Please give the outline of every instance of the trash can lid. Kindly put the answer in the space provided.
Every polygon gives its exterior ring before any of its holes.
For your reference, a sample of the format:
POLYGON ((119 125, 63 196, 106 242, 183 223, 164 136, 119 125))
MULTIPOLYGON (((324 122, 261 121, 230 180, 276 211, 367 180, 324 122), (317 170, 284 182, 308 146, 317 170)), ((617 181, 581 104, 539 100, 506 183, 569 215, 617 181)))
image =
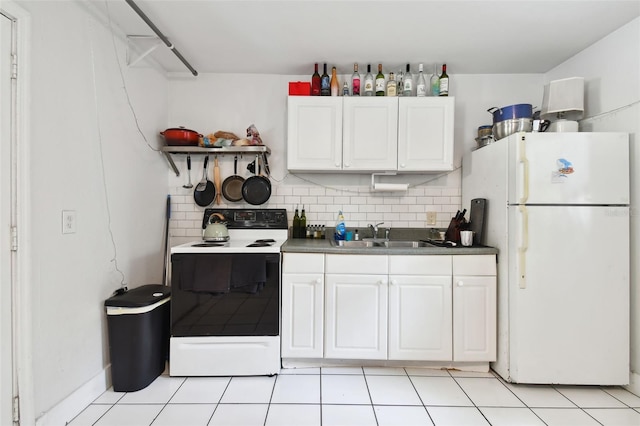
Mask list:
POLYGON ((171 293, 170 287, 160 284, 148 284, 130 290, 121 294, 114 295, 105 301, 105 307, 142 307, 151 305, 169 297, 171 293))

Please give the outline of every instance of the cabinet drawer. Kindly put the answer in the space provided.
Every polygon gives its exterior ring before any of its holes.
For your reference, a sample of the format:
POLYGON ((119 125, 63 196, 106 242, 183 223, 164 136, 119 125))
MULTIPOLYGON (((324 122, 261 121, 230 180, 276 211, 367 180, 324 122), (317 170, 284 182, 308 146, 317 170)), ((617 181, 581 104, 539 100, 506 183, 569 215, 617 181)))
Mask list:
POLYGON ((496 259, 495 255, 457 255, 453 257, 453 274, 456 275, 496 276, 496 259))
POLYGON ((350 255, 345 254, 341 255, 326 255, 326 273, 355 274, 388 274, 388 257, 375 255, 350 255))
POLYGON ((283 273, 324 273, 324 254, 312 253, 285 253, 283 256, 283 273))
POLYGON ((444 255, 429 255, 425 256, 389 256, 389 274, 402 275, 451 275, 452 267, 452 256, 444 255))

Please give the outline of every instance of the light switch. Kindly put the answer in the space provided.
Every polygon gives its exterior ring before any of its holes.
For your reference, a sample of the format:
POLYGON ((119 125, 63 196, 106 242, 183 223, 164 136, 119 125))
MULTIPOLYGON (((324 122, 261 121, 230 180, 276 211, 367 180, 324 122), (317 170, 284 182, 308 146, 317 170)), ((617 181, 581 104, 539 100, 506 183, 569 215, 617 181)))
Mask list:
POLYGON ((427 218, 426 221, 427 226, 435 226, 437 221, 437 212, 436 212, 431 211, 426 213, 427 218))

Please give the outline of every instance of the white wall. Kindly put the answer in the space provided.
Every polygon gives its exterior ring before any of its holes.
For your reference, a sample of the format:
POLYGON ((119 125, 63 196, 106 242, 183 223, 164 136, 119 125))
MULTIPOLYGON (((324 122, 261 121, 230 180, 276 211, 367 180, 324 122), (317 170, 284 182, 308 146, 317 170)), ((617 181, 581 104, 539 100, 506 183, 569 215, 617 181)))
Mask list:
POLYGON ((32 241, 20 241, 30 247, 30 285, 32 321, 32 359, 35 418, 40 417, 91 379, 103 372, 109 361, 103 302, 123 283, 131 287, 162 281, 162 262, 164 209, 167 191, 167 166, 161 154, 155 151, 158 141, 157 132, 165 128, 167 119, 166 78, 152 68, 128 69, 125 63, 125 48, 121 37, 114 37, 83 2, 22 1, 18 4, 31 14, 31 51, 28 59, 30 78, 26 84, 30 93, 28 110, 29 157, 26 161, 31 192, 28 197, 30 218, 27 224, 32 241), (77 214, 77 233, 63 235, 61 231, 61 210, 74 210, 77 214), (138 131, 131 107, 136 111, 138 124, 148 143, 138 131))
MULTIPOLYGON (((255 124, 272 153, 269 159, 272 174, 273 196, 262 208, 287 208, 291 221, 296 205, 305 204, 309 224, 333 226, 338 209, 344 209, 348 226, 362 227, 369 223, 385 221, 385 226, 400 227, 426 227, 426 211, 438 212, 438 227, 446 227, 453 213, 461 207, 460 187, 461 183, 460 171, 461 157, 476 146, 475 139, 479 125, 492 124, 492 116, 486 109, 520 103, 540 104, 542 96, 542 76, 535 74, 513 75, 451 75, 451 95, 456 97, 455 122, 455 145, 454 164, 458 169, 441 175, 431 174, 407 175, 385 178, 393 182, 409 182, 412 186, 407 193, 373 193, 369 192, 370 174, 334 174, 289 173, 286 168, 287 116, 286 106, 289 81, 308 81, 310 76, 251 75, 228 74, 201 74, 196 78, 182 75, 174 76, 169 85, 169 122, 172 127, 181 125, 206 135, 217 130, 229 130, 243 137, 249 124, 255 124)), ((176 200, 178 213, 172 216, 171 235, 175 237, 189 236, 193 237, 201 234, 202 209, 193 202, 192 192, 180 187, 187 181, 184 173, 180 178, 169 172, 169 184, 172 197, 176 200)), ((192 180, 200 180, 202 175, 202 156, 193 157, 192 180)), ((222 178, 232 174, 233 157, 220 158, 222 178)), ((253 159, 242 159, 239 166, 239 174, 248 177, 245 165, 253 159)), ((180 171, 187 171, 184 156, 175 156, 180 171)), ((246 207, 241 202, 222 205, 233 208, 246 207)))
POLYGON ((634 389, 640 392, 640 269, 638 265, 640 253, 640 150, 638 146, 640 130, 640 17, 614 32, 547 73, 545 77, 545 81, 582 75, 585 79, 585 118, 580 123, 580 131, 621 131, 630 133, 631 207, 631 346, 631 370, 634 374, 634 389))

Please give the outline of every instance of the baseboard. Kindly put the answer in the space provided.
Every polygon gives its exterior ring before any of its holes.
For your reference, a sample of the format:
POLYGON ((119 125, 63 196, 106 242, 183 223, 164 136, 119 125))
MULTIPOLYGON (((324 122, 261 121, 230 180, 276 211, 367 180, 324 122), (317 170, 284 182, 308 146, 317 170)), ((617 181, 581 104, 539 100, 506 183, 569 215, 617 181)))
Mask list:
POLYGON ((66 398, 41 416, 36 421, 36 426, 54 426, 65 425, 79 414, 111 386, 111 381, 110 364, 103 370, 66 398))
POLYGON ((640 395, 640 374, 632 372, 630 374, 630 378, 629 385, 625 386, 626 389, 636 395, 640 395))

